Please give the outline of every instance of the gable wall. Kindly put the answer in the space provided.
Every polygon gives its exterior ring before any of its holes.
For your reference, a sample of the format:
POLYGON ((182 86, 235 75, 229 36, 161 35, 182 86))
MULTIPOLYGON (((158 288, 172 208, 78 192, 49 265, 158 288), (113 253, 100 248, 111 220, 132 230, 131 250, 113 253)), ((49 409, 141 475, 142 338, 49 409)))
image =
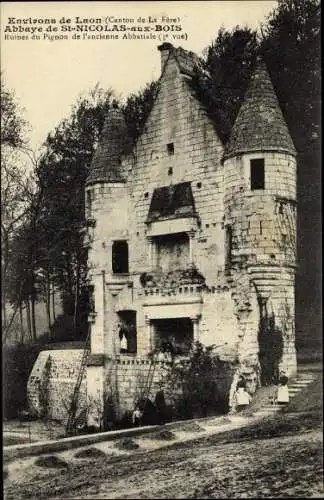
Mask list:
POLYGON ((146 220, 153 192, 155 188, 167 185, 190 181, 197 211, 201 220, 201 227, 195 238, 194 247, 194 260, 200 270, 211 283, 217 278, 217 267, 223 265, 223 231, 222 227, 223 205, 223 169, 220 162, 223 150, 222 144, 217 136, 213 125, 197 101, 191 94, 174 58, 170 56, 160 83, 160 91, 143 133, 136 146, 134 163, 128 178, 128 186, 130 201, 129 225, 130 235, 130 271, 143 272, 148 270, 148 244, 146 238, 146 220), (175 151, 173 156, 168 155, 167 144, 173 142, 175 151), (172 175, 167 175, 170 167, 174 170, 172 175), (196 186, 200 181, 201 187, 196 186))

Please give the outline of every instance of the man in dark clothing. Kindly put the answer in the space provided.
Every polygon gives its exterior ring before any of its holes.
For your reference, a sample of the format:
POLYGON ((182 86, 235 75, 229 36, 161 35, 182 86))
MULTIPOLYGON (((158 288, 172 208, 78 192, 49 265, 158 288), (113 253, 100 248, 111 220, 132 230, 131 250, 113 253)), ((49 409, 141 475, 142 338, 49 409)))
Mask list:
POLYGON ((166 408, 164 392, 162 388, 160 388, 156 394, 155 399, 155 405, 157 412, 158 423, 161 425, 165 424, 166 418, 166 408))

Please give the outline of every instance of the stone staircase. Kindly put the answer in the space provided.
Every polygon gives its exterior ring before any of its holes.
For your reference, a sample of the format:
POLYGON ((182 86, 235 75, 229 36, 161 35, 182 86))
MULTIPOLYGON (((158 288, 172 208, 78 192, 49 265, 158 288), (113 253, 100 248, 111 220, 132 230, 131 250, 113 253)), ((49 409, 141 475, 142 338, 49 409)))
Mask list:
MULTIPOLYGON (((304 389, 316 378, 316 374, 310 373, 299 373, 288 385, 290 401, 301 391, 304 389)), ((255 416, 264 416, 274 414, 282 409, 282 405, 277 404, 273 402, 273 397, 269 397, 268 401, 260 408, 256 411, 254 413, 255 416)))

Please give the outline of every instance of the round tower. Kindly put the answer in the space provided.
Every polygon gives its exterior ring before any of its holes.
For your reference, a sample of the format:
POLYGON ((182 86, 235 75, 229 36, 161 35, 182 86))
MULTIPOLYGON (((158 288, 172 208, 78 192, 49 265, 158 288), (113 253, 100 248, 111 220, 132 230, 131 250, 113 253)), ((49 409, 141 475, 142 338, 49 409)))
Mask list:
POLYGON ((127 244, 127 204, 126 181, 122 166, 122 155, 126 153, 129 148, 129 143, 125 121, 121 110, 116 105, 109 110, 105 121, 100 140, 93 157, 85 187, 85 208, 88 230, 88 277, 93 293, 93 311, 89 319, 91 323, 91 337, 90 352, 87 365, 87 389, 89 400, 94 401, 98 408, 98 401, 103 402, 105 369, 105 356, 111 358, 116 354, 116 332, 117 326, 114 321, 114 296, 109 288, 109 284, 115 271, 113 252, 115 242, 127 244))
POLYGON ((280 367, 292 375, 296 370, 295 331, 295 280, 296 258, 296 151, 283 116, 272 84, 264 62, 258 58, 256 67, 224 152, 224 186, 225 192, 224 205, 225 209, 224 224, 227 244, 225 269, 229 275, 233 271, 248 272, 254 283, 258 297, 261 315, 259 339, 260 361, 264 373, 268 370, 277 371, 280 367))

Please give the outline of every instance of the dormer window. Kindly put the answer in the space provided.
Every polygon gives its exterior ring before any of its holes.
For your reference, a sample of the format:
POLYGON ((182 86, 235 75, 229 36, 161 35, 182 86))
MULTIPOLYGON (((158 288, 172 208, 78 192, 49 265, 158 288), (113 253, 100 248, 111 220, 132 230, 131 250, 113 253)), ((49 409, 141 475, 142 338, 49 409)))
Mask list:
POLYGON ((167 146, 167 151, 169 156, 175 155, 174 154, 174 143, 168 143, 167 146))
POLYGON ((264 159, 262 158, 257 158, 259 159, 254 159, 250 160, 250 174, 251 190, 255 190, 262 189, 262 191, 265 187, 265 178, 264 159))

